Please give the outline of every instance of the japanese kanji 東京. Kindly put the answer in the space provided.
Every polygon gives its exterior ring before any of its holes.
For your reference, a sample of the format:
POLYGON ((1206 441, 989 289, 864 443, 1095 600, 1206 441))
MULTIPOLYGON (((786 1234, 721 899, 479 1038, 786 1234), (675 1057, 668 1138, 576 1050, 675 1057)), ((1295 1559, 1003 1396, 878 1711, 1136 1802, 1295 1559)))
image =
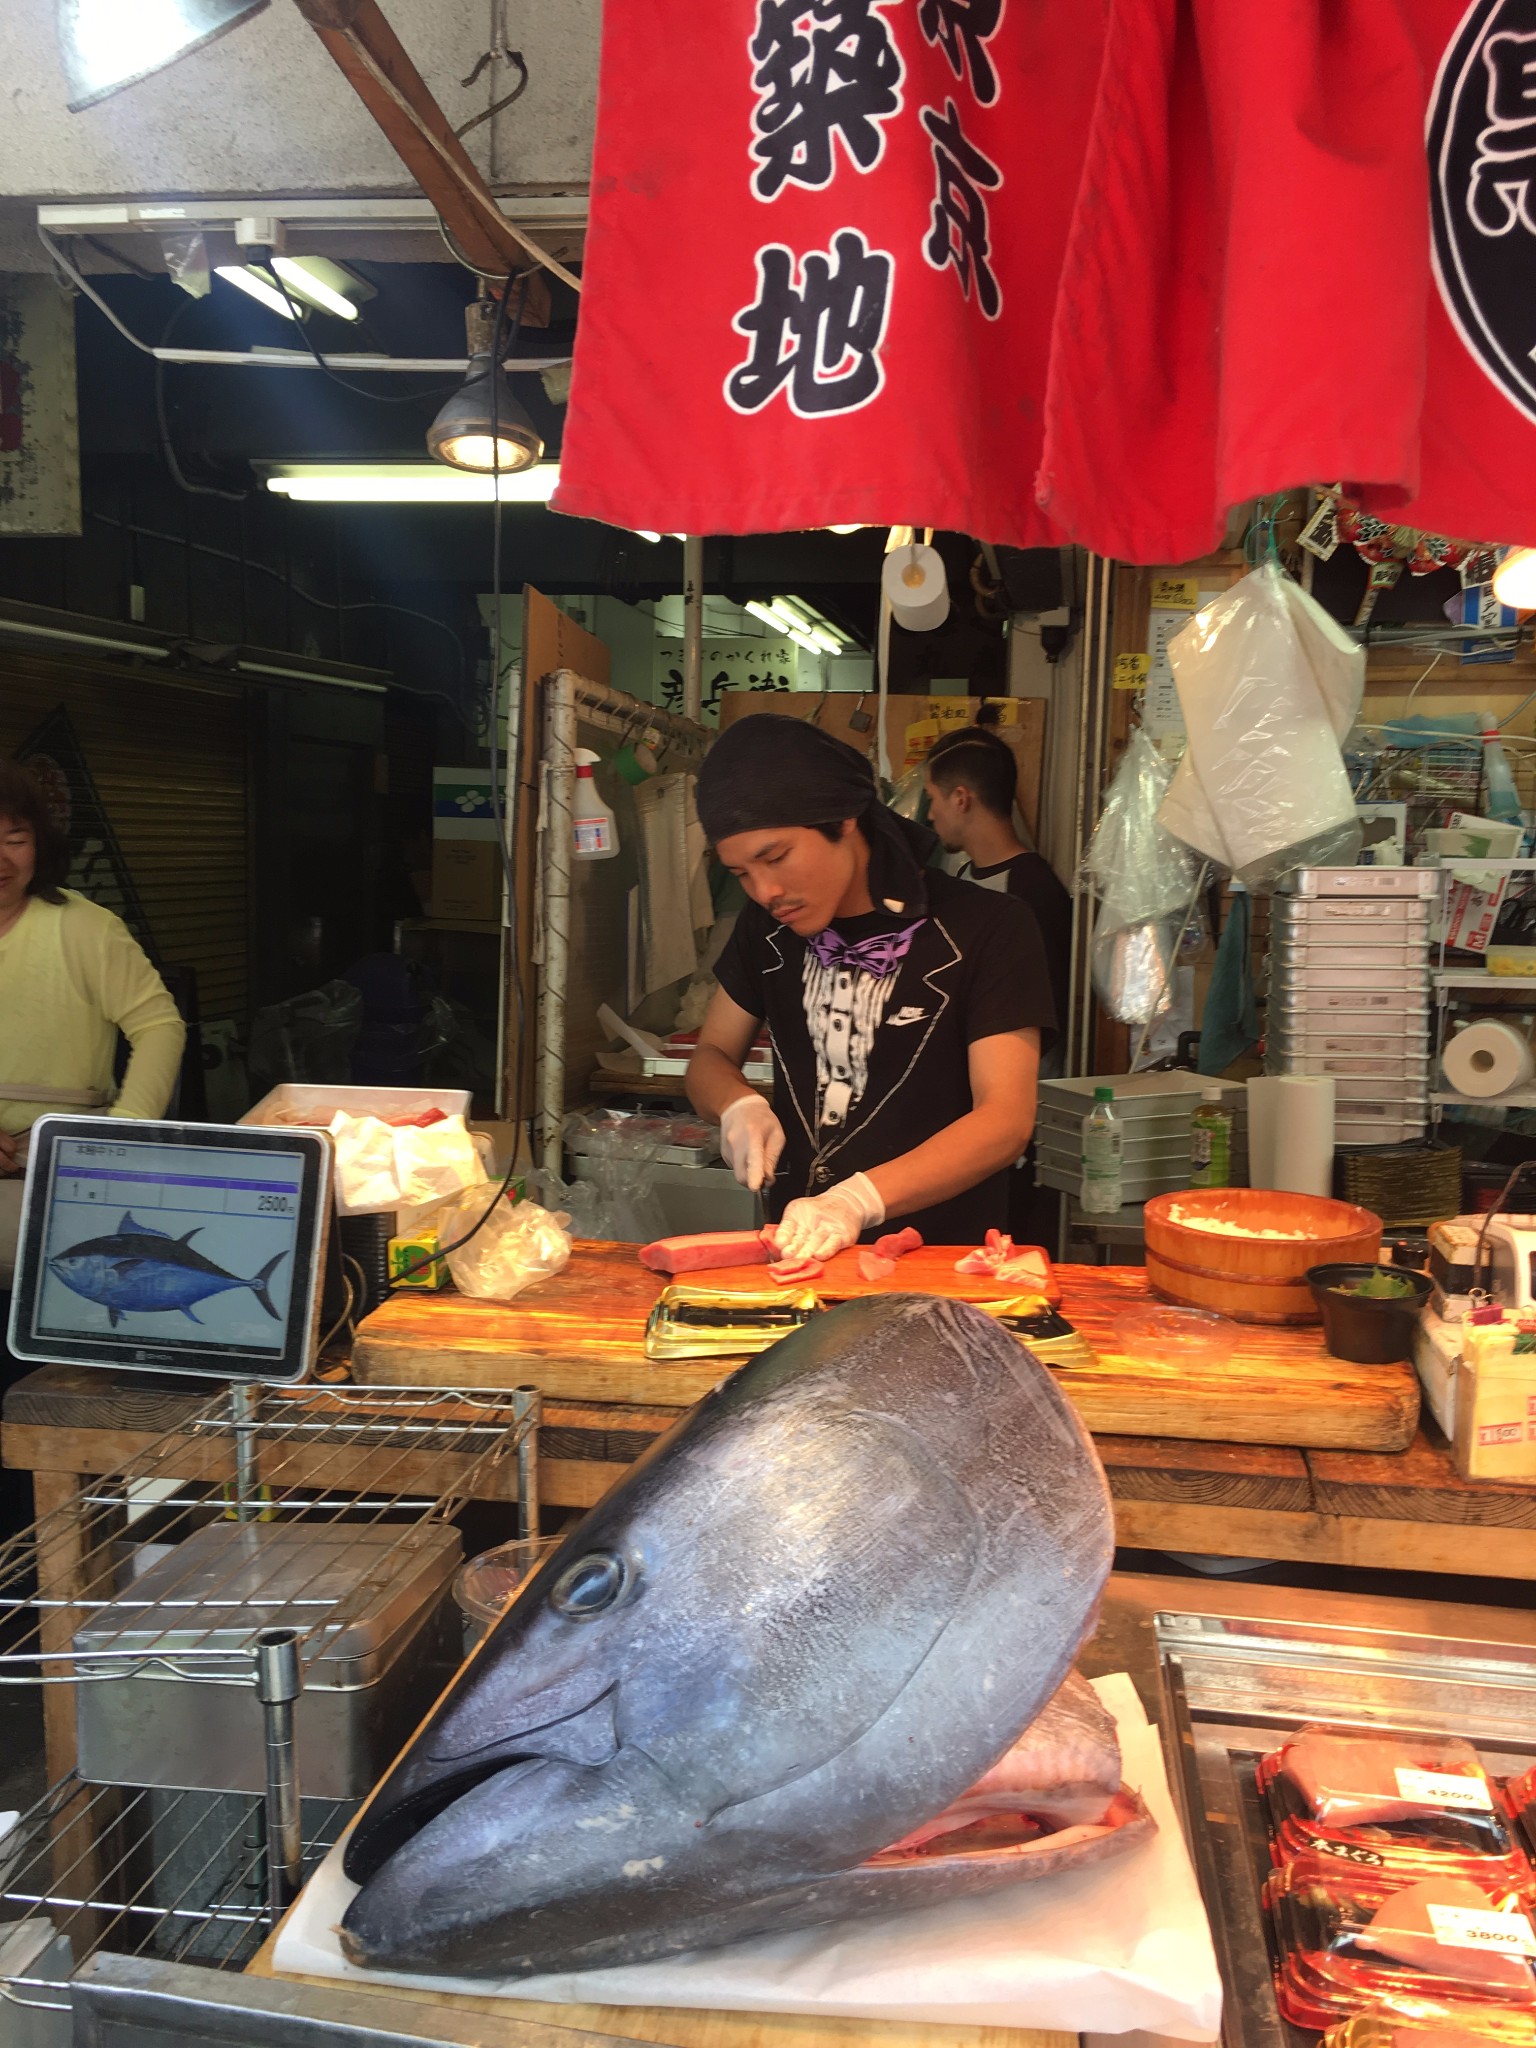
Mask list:
POLYGON ((967 298, 974 292, 977 304, 990 320, 999 316, 1003 296, 990 262, 991 246, 985 190, 997 188, 1003 180, 997 167, 963 135, 955 103, 948 99, 943 115, 930 108, 922 109, 922 124, 932 139, 936 186, 931 229, 923 247, 926 260, 937 270, 953 262, 967 298))
POLYGON ((971 87, 979 104, 992 105, 998 97, 998 79, 986 45, 1000 26, 1005 0, 919 0, 916 23, 925 40, 941 48, 957 80, 969 73, 971 87))

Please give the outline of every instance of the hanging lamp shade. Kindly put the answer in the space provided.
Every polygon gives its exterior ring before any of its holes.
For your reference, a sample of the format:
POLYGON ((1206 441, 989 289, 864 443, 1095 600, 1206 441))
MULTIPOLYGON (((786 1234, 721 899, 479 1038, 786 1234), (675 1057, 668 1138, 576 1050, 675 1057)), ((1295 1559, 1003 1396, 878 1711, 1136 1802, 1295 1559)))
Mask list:
POLYGON ((68 88, 69 111, 81 110, 157 72, 176 59, 199 48, 263 9, 269 0, 56 0, 58 36, 68 88))
POLYGON ((544 453, 544 441, 514 394, 505 371, 493 363, 490 352, 472 356, 465 385, 443 405, 427 435, 427 448, 435 459, 459 469, 480 473, 515 473, 535 465, 544 453))

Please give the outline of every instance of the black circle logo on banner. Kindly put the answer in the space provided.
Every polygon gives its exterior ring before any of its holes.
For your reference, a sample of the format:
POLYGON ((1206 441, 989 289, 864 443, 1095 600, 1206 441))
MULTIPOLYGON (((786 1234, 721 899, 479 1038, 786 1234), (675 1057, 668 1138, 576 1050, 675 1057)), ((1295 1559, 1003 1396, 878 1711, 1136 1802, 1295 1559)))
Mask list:
POLYGON ((1445 51, 1430 102, 1427 129, 1434 267, 1443 300, 1467 347, 1511 402, 1536 422, 1536 0, 1473 0, 1445 51))

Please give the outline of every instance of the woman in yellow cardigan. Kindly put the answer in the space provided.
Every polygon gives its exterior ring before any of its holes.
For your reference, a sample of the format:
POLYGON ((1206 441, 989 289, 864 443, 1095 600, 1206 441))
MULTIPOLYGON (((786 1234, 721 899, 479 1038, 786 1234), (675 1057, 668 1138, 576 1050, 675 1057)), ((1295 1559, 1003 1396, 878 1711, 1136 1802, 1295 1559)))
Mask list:
POLYGON ((172 1096, 185 1042, 185 1028, 159 975, 118 916, 61 885, 68 866, 67 846, 35 781, 19 763, 0 760, 0 1290, 10 1285, 28 1130, 45 1111, 109 1107, 113 1116, 152 1118, 163 1114, 172 1096), (121 1090, 112 1101, 113 1069, 118 1030, 128 1038, 132 1052, 121 1090))

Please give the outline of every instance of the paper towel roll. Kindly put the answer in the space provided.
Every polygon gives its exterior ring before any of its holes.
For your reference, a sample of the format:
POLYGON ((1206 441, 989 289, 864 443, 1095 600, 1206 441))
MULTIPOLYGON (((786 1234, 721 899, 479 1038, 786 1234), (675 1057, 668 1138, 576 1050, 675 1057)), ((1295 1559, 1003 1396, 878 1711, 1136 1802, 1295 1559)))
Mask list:
POLYGON ((1280 1113, 1280 1095, 1283 1076, 1254 1076, 1246 1082, 1249 1165, 1249 1183, 1256 1188, 1274 1187, 1275 1145, 1280 1113))
POLYGON ((1282 1076, 1275 1146, 1273 1185, 1276 1189, 1316 1196, 1328 1196, 1332 1193, 1335 1111, 1335 1082, 1333 1077, 1282 1076))
POLYGON ((943 624, 949 613, 950 601, 942 558, 932 546, 914 544, 898 547, 885 556, 882 571, 883 594, 888 601, 894 621, 909 630, 932 630, 943 624))
POLYGON ((1529 1040, 1513 1023, 1485 1017, 1468 1025, 1446 1044, 1441 1060, 1448 1089, 1472 1098, 1493 1098, 1528 1084, 1536 1070, 1536 1058, 1529 1040))

